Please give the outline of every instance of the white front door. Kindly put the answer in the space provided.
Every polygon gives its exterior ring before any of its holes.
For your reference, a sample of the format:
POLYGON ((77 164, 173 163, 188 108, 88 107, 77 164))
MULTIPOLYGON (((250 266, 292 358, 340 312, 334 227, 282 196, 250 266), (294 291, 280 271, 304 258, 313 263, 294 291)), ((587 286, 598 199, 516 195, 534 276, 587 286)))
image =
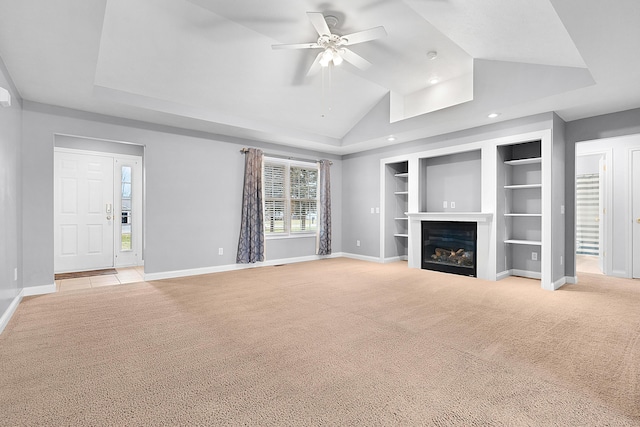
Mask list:
POLYGON ((56 273, 100 269, 113 267, 114 216, 113 181, 114 164, 112 157, 72 153, 57 149, 54 153, 54 269, 56 273))
POLYGON ((633 258, 632 273, 632 278, 640 278, 640 150, 633 151, 632 164, 632 208, 633 228, 632 237, 633 241, 632 246, 632 254, 633 258))

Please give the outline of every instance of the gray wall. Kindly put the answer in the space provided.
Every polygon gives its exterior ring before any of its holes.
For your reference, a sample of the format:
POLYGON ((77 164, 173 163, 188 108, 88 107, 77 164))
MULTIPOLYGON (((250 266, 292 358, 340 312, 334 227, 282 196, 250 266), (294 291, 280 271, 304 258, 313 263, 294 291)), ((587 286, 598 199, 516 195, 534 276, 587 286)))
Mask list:
POLYGON ((0 60, 0 86, 10 92, 12 99, 12 107, 0 107, 0 269, 0 316, 5 313, 10 304, 18 295, 22 287, 21 272, 21 265, 22 257, 20 225, 21 211, 21 194, 20 187, 21 165, 20 148, 21 143, 22 111, 21 100, 1 59, 0 60), (14 270, 18 269, 18 280, 14 279, 14 270))
POLYGON ((627 135, 640 134, 640 108, 630 110, 598 116, 569 122, 566 125, 566 141, 571 144, 582 141, 590 141, 627 135))
MULTIPOLYGON (((244 146, 261 147, 268 153, 315 159, 323 157, 332 159, 333 252, 342 252, 341 241, 342 163, 338 157, 244 140, 109 117, 25 101, 24 109, 23 144, 24 168, 23 172, 24 216, 23 230, 24 286, 39 286, 53 283, 53 157, 54 135, 60 134, 133 143, 145 147, 144 154, 146 184, 145 237, 145 273, 157 273, 234 264, 239 228, 244 161, 239 149, 244 146), (223 248, 225 255, 218 255, 218 248, 223 248)), ((266 249, 268 260, 313 255, 316 247, 306 239, 267 241, 266 249)))
POLYGON ((575 176, 579 176, 587 174, 599 174, 599 162, 602 155, 598 154, 593 154, 591 155, 584 155, 576 156, 575 176))
POLYGON ((481 212, 481 150, 473 151, 431 158, 421 159, 420 164, 420 212, 481 212), (455 202, 455 208, 451 208, 451 202, 455 202), (446 200, 448 208, 442 207, 446 200))
POLYGON ((135 156, 144 156, 144 147, 140 145, 125 143, 104 140, 81 138, 82 137, 63 135, 54 135, 54 146, 78 150, 84 150, 98 152, 111 153, 135 156))

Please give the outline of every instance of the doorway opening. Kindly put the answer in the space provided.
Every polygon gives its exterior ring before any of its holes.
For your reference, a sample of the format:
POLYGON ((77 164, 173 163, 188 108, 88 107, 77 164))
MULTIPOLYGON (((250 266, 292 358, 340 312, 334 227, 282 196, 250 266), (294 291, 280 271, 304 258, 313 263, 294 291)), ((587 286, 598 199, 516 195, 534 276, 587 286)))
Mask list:
POLYGON ((78 272, 111 268, 134 267, 143 266, 143 218, 143 159, 144 147, 135 145, 56 134, 54 156, 54 273, 78 272))
POLYGON ((607 186, 609 169, 607 163, 611 160, 607 152, 596 152, 582 153, 577 147, 576 158, 575 180, 576 208, 576 240, 575 244, 576 266, 576 271, 585 273, 608 274, 607 247, 608 214, 607 203, 609 191, 607 186))

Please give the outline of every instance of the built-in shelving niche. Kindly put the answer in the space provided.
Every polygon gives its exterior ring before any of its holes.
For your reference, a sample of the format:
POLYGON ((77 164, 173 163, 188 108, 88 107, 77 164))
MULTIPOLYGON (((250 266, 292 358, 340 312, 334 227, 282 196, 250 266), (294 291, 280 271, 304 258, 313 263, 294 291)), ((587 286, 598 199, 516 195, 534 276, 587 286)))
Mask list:
POLYGON ((408 183, 409 179, 408 166, 408 161, 400 161, 402 162, 390 163, 385 166, 385 221, 384 228, 386 237, 385 241, 384 258, 395 258, 406 259, 408 251, 408 218, 406 214, 408 210, 408 183))
POLYGON ((497 164, 498 168, 497 181, 498 186, 496 223, 499 243, 497 249, 497 271, 533 278, 540 278, 542 254, 542 164, 541 141, 532 141, 515 144, 500 146, 497 151, 497 164))
POLYGON ((419 212, 481 212, 481 150, 470 151, 435 157, 423 158, 419 160, 419 212))

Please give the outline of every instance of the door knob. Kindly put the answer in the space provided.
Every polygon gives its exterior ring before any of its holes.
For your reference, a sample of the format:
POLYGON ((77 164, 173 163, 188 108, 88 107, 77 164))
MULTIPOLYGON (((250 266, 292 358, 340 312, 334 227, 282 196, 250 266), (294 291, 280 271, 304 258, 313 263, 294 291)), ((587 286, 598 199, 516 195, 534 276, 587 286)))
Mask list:
POLYGON ((111 216, 107 216, 106 218, 107 220, 111 220, 111 216))
POLYGON ((640 223, 640 218, 637 218, 636 222, 639 223, 640 223))

